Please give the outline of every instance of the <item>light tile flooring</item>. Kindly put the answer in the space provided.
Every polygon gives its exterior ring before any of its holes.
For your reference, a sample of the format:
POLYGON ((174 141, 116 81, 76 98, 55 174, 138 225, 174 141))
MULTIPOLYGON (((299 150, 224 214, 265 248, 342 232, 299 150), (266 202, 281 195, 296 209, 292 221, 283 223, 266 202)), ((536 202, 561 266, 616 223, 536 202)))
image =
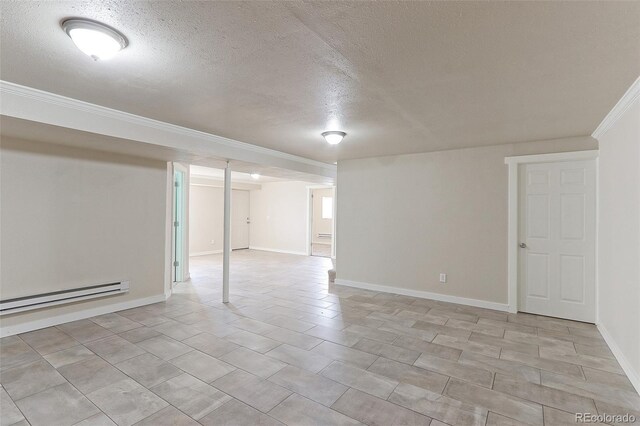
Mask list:
POLYGON ((82 425, 348 425, 362 423, 372 425, 552 425, 575 424, 574 412, 632 414, 640 419, 640 399, 593 325, 523 314, 511 315, 505 313, 396 295, 326 286, 330 259, 241 250, 232 254, 232 302, 226 306, 220 302, 221 256, 193 258, 191 283, 179 285, 173 297, 166 302, 97 317, 1 339, 1 425, 82 425))
POLYGON ((327 257, 331 257, 331 244, 317 244, 317 243, 311 245, 312 249, 311 252, 313 256, 327 257))

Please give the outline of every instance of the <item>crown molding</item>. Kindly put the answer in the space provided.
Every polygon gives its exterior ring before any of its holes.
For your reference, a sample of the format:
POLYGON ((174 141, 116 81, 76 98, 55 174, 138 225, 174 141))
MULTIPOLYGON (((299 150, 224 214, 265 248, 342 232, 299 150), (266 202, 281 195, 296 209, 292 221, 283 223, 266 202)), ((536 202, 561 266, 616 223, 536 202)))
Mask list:
POLYGON ((624 114, 640 97, 640 77, 638 77, 612 109, 598 126, 592 134, 595 139, 598 139, 604 135, 624 114))
POLYGON ((0 114, 12 117, 109 136, 152 144, 191 153, 200 156, 206 156, 266 165, 334 178, 336 174, 336 166, 334 165, 235 140, 110 108, 5 81, 0 80, 0 94, 2 98, 0 105, 0 114))
POLYGON ((514 164, 529 163, 552 162, 572 161, 579 160, 585 160, 598 158, 599 154, 599 150, 584 150, 582 151, 576 151, 552 153, 527 155, 511 156, 505 157, 505 164, 510 165, 514 164))

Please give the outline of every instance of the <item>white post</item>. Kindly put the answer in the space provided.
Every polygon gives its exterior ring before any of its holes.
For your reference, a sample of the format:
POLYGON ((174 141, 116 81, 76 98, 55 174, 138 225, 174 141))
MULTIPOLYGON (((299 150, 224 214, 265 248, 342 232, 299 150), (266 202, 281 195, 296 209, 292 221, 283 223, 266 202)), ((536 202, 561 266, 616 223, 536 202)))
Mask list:
POLYGON ((231 220, 230 216, 231 204, 231 169, 228 161, 225 169, 224 178, 224 229, 223 252, 223 303, 229 303, 229 274, 230 252, 230 232, 231 220))

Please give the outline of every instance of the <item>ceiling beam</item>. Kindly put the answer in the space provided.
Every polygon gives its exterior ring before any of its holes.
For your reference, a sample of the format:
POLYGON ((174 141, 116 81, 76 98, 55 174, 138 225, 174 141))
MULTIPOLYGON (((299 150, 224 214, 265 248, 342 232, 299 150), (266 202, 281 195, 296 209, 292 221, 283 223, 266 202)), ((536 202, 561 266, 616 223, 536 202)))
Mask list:
POLYGON ((240 161, 301 172, 335 179, 337 166, 282 152, 188 128, 140 116, 40 90, 0 80, 0 114, 6 116, 67 128, 124 139, 177 150, 194 156, 240 161))

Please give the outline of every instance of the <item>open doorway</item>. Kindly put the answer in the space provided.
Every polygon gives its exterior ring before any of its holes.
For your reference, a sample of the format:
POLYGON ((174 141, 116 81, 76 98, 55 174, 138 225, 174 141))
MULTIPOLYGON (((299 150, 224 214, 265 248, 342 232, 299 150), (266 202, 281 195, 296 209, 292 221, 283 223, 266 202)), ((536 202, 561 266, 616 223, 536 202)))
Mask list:
MULTIPOLYGON (((310 243, 314 243, 315 254, 331 257, 333 237, 334 194, 333 187, 285 177, 276 177, 232 171, 230 246, 233 251, 244 249, 307 256, 311 254, 310 243), (317 190, 318 203, 315 216, 319 219, 311 230, 311 190, 317 190)), ((223 248, 224 177, 223 170, 192 165, 190 182, 189 235, 189 253, 191 257, 203 257, 222 254, 223 248)))
POLYGON ((334 187, 326 187, 324 188, 310 188, 310 256, 331 257, 334 237, 334 187))
MULTIPOLYGON (((333 244, 334 190, 330 185, 296 179, 297 174, 280 172, 283 176, 278 177, 231 171, 230 217, 231 281, 248 279, 244 271, 246 265, 258 263, 264 266, 265 274, 277 274, 280 270, 285 275, 291 272, 290 268, 299 262, 330 269, 333 244), (313 212, 311 201, 312 190, 318 202, 314 216, 318 219, 312 225, 311 216, 313 212), (314 257, 310 257, 312 241, 314 257)), ((189 221, 189 261, 192 284, 210 283, 213 276, 217 282, 222 276, 224 232, 224 170, 191 164, 190 170, 189 221)), ((218 291, 210 287, 207 291, 218 291)))

